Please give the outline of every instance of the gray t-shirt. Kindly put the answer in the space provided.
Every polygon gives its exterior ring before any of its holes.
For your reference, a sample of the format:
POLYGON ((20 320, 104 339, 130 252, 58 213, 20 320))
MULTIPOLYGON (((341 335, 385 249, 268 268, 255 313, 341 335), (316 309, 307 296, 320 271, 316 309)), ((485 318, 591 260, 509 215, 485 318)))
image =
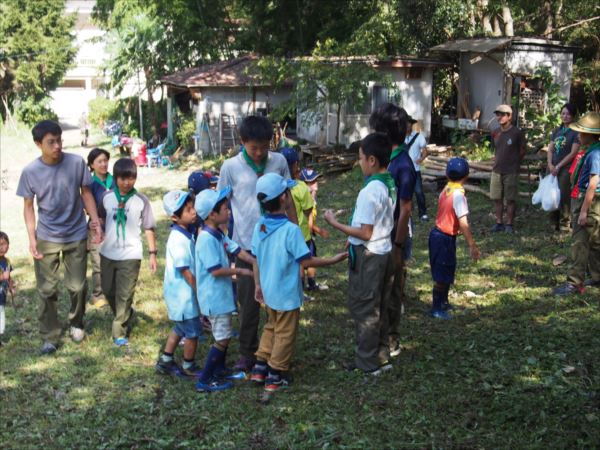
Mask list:
POLYGON ((62 159, 58 164, 48 165, 38 158, 25 167, 22 172, 17 189, 17 195, 27 199, 35 199, 37 203, 38 219, 36 230, 37 239, 60 243, 79 241, 87 238, 87 226, 81 196, 81 187, 92 185, 92 179, 83 158, 75 154, 63 153, 62 159))
POLYGON ((575 131, 563 125, 554 130, 549 139, 554 143, 554 151, 552 155, 552 164, 555 165, 564 159, 571 151, 573 144, 579 143, 578 133, 575 131))
MULTIPOLYGON (((234 221, 233 240, 246 250, 251 249, 252 237, 254 228, 260 217, 260 210, 259 203, 256 197, 256 184, 258 177, 254 171, 244 160, 242 152, 227 160, 223 163, 217 188, 221 189, 229 185, 232 190, 230 201, 234 221)), ((280 153, 269 152, 265 173, 276 173, 289 179, 290 175, 286 159, 280 153)))

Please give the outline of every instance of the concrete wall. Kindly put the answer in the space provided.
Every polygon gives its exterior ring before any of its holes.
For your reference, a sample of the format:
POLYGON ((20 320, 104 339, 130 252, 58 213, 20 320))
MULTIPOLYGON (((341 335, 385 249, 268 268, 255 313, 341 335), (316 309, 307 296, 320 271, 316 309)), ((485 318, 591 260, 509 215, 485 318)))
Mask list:
MULTIPOLYGON (((382 72, 390 75, 400 92, 401 99, 400 103, 413 118, 419 120, 423 132, 428 138, 431 128, 433 69, 423 69, 420 79, 407 79, 407 69, 400 69, 386 69, 382 72)), ((333 112, 326 113, 324 109, 318 120, 306 124, 307 112, 298 111, 297 130, 298 137, 317 144, 323 145, 335 143, 336 116, 333 112)), ((370 131, 368 124, 369 114, 348 114, 342 108, 340 135, 340 143, 347 145, 366 136, 370 131)), ((376 83, 370 83, 369 90, 371 98, 371 111, 375 105, 373 97, 373 88, 376 83)))

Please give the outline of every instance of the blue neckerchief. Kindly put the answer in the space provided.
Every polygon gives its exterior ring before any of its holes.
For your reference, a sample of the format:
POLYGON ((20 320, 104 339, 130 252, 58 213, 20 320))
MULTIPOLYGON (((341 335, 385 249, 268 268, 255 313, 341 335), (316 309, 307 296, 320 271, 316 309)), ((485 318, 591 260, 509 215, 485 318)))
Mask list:
POLYGON ((205 224, 202 229, 202 230, 207 232, 220 241, 224 239, 224 233, 219 229, 215 229, 205 224))
POLYGON ((178 231, 188 238, 189 239, 193 241, 194 239, 194 235, 187 229, 178 224, 172 224, 171 227, 174 230, 178 231))
POLYGON ((289 221, 288 217, 284 214, 266 214, 259 219, 258 223, 259 235, 259 239, 263 239, 267 237, 283 225, 289 221))

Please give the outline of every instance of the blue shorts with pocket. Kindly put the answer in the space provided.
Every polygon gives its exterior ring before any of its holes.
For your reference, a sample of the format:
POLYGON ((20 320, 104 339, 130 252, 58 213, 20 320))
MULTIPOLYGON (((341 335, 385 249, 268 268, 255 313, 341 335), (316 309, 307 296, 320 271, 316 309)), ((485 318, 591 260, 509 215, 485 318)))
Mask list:
POLYGON ((456 236, 449 235, 434 227, 429 236, 429 257, 432 277, 435 282, 441 283, 449 285, 454 283, 456 268, 456 236))
POLYGON ((306 245, 308 246, 310 252, 310 256, 315 257, 317 256, 317 248, 315 243, 314 238, 309 239, 311 240, 306 241, 306 245))
POLYGON ((202 331, 199 317, 174 322, 175 325, 172 331, 179 336, 188 339, 192 339, 197 338, 202 335, 202 331))

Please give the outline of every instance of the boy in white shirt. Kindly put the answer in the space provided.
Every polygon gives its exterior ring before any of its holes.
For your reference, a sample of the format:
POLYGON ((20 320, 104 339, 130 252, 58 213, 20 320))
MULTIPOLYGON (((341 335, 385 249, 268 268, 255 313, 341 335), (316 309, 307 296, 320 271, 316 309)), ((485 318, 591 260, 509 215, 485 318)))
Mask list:
POLYGON ((395 205, 395 183, 387 168, 392 150, 390 141, 385 133, 372 133, 362 140, 359 152, 359 163, 366 180, 358 196, 350 225, 345 225, 338 222, 332 210, 327 210, 324 215, 325 220, 332 226, 346 234, 348 238, 350 261, 348 299, 348 307, 355 322, 357 349, 355 360, 345 365, 347 370, 360 370, 371 375, 378 375, 383 371, 391 369, 389 356, 387 303, 392 288, 394 273, 393 262, 391 256, 392 244, 390 236, 394 225, 393 213, 395 205))

